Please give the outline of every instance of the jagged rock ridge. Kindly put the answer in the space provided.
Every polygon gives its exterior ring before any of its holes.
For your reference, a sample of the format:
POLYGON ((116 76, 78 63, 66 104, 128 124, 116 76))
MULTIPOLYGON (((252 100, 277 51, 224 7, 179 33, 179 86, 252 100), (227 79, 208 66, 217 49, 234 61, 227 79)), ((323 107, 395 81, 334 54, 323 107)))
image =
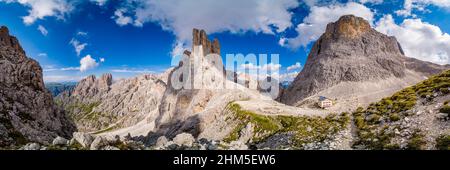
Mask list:
POLYGON ((119 80, 113 83, 113 78, 111 74, 107 73, 98 78, 92 75, 82 79, 72 91, 61 93, 56 99, 66 110, 75 122, 80 131, 87 132, 94 132, 103 130, 104 132, 131 126, 141 122, 146 122, 158 108, 162 95, 166 87, 167 73, 159 75, 144 74, 136 77, 119 80))
POLYGON ((200 46, 200 44, 203 48, 203 54, 205 54, 206 55, 211 53, 220 54, 220 45, 218 39, 215 38, 212 42, 209 40, 207 35, 205 31, 203 30, 193 29, 193 43, 192 48, 193 50, 196 46, 200 46))
POLYGON ((53 101, 52 96, 49 91, 45 88, 42 75, 42 69, 36 61, 27 57, 18 40, 13 36, 9 35, 9 29, 3 26, 0 29, 0 147, 4 147, 24 144, 24 142, 30 141, 42 143, 47 143, 57 136, 71 137, 72 132, 76 130, 72 122, 65 116, 64 112, 55 105, 53 101))

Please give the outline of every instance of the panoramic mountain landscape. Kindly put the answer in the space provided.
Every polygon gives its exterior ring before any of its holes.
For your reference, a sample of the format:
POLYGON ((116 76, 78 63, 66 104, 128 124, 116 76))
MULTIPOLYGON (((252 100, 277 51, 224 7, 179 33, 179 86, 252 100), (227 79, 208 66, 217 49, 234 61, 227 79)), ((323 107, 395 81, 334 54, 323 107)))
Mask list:
MULTIPOLYGON (((278 55, 258 55, 260 65, 256 64, 257 55, 230 55, 231 47, 254 48, 245 42, 237 42, 245 36, 259 46, 257 35, 241 35, 231 38, 221 35, 221 31, 234 34, 233 30, 216 30, 198 23, 177 28, 173 31, 178 41, 185 41, 179 49, 173 45, 178 55, 171 57, 171 66, 142 70, 132 69, 126 64, 117 64, 113 69, 88 72, 109 62, 97 51, 92 51, 84 57, 80 57, 85 47, 94 45, 80 42, 96 38, 97 34, 89 34, 78 30, 68 45, 74 47, 80 66, 60 68, 46 64, 50 54, 42 54, 38 62, 28 52, 35 53, 36 48, 17 26, 1 20, 0 37, 0 149, 13 150, 406 150, 450 150, 450 68, 447 53, 439 52, 439 61, 421 58, 401 35, 394 35, 383 26, 392 16, 385 16, 375 23, 372 15, 368 17, 356 9, 365 7, 363 2, 349 2, 345 5, 333 4, 332 11, 347 7, 352 10, 337 13, 321 25, 308 24, 319 31, 305 48, 304 65, 298 62, 286 68, 286 72, 279 72, 278 55), (54 72, 76 72, 66 75, 58 75, 54 72)), ((107 49, 122 48, 132 53, 121 60, 132 60, 137 67, 149 60, 156 63, 161 58, 131 58, 135 49, 156 46, 150 50, 163 50, 156 41, 146 46, 127 46, 138 38, 165 40, 160 37, 150 37, 146 35, 130 35, 131 39, 120 39, 120 47, 111 46, 107 49)), ((131 12, 121 7, 112 19, 124 29, 133 25, 141 27, 145 19, 126 16, 131 12)), ((107 8, 115 4, 107 1, 92 1, 89 7, 100 6, 107 8)), ((290 46, 297 38, 281 37, 279 45, 290 46)), ((292 9, 300 4, 296 1, 283 1, 281 6, 292 9)), ((28 25, 43 17, 26 15, 24 22, 28 25)), ((274 34, 271 27, 282 29, 279 22, 268 21, 272 22, 265 30, 274 34)), ((280 53, 279 60, 284 60, 283 54, 301 55, 298 49, 280 53)), ((162 29, 169 29, 172 21, 163 21, 162 29)), ((308 29, 303 22, 296 29, 308 29)), ((0 1, 10 6, 14 1, 0 1)), ((49 30, 38 30, 47 36, 49 30)), ((311 7, 311 14, 317 8, 327 7, 311 7)), ((28 3, 19 0, 16 5, 28 3)), ((154 14, 153 19, 160 17, 154 14)), ((444 44, 442 49, 449 48, 444 44)), ((448 38, 448 33, 442 35, 448 38)), ((414 42, 419 43, 419 37, 414 42)), ((46 40, 40 43, 50 43, 46 40)))

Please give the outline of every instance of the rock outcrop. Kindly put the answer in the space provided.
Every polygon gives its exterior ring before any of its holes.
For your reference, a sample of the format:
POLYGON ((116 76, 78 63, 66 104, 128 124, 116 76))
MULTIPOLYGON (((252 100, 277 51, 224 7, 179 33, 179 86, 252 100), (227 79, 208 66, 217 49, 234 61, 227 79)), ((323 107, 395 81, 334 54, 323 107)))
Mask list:
POLYGON ((49 91, 45 88, 42 75, 42 69, 36 60, 28 58, 16 38, 10 35, 7 27, 0 27, 0 147, 5 147, 24 144, 29 141, 34 142, 48 144, 57 136, 70 137, 75 128, 73 124, 65 115, 63 111, 54 104, 52 96, 49 91))
POLYGON ((72 94, 75 96, 92 97, 98 95, 96 94, 100 94, 107 93, 110 89, 111 84, 112 86, 112 75, 109 73, 105 74, 104 74, 98 79, 94 76, 96 75, 91 75, 81 80, 74 89, 72 94))
POLYGON ((406 57, 400 45, 394 37, 387 36, 374 30, 367 21, 362 18, 351 15, 347 15, 341 17, 338 21, 328 24, 325 32, 316 42, 313 46, 303 69, 287 89, 279 96, 279 101, 291 105, 298 106, 303 104, 307 99, 311 99, 315 96, 321 95, 329 98, 336 99, 340 102, 352 98, 345 105, 350 105, 350 108, 356 108, 351 103, 361 104, 362 106, 375 101, 405 87, 416 83, 433 74, 441 72, 450 66, 442 66, 406 57))
MULTIPOLYGON (((207 35, 205 31, 203 30, 193 29, 193 42, 192 49, 193 49, 197 46, 202 46, 203 48, 203 54, 205 54, 206 55, 211 53, 220 54, 220 45, 218 39, 214 39, 212 42, 209 40, 207 35)), ((189 55, 191 54, 189 53, 188 53, 189 55)))

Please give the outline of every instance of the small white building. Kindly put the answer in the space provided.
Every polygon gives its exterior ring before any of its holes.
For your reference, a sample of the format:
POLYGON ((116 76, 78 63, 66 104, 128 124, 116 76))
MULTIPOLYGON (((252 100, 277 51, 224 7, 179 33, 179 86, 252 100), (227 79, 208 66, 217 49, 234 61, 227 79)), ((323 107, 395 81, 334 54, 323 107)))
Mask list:
POLYGON ((328 108, 332 106, 333 106, 333 101, 323 96, 320 96, 319 99, 318 103, 319 107, 323 108, 324 109, 328 108))

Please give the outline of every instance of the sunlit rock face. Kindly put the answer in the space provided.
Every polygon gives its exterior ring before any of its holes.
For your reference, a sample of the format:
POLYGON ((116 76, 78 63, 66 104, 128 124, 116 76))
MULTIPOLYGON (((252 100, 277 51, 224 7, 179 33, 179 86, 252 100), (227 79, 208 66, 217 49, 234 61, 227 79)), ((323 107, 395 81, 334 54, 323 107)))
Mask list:
POLYGON ((42 69, 37 61, 27 57, 18 40, 9 34, 9 29, 1 26, 0 31, 0 147, 7 147, 7 146, 24 144, 24 142, 28 142, 49 143, 54 137, 59 136, 70 137, 73 131, 75 131, 75 127, 65 115, 63 111, 56 106, 49 91, 45 88, 42 75, 42 69))
MULTIPOLYGON (((400 45, 397 41, 395 37, 388 36, 378 32, 370 26, 369 22, 362 18, 351 15, 346 15, 341 17, 338 21, 328 24, 325 33, 317 40, 313 46, 303 69, 298 75, 290 86, 283 93, 279 98, 279 101, 291 105, 297 105, 305 99, 345 82, 349 83, 363 83, 373 81, 389 80, 384 86, 381 81, 379 87, 369 87, 368 85, 360 84, 361 88, 358 90, 359 86, 355 85, 354 90, 340 90, 350 96, 354 93, 365 92, 369 93, 384 89, 389 89, 392 84, 402 84, 395 89, 400 90, 406 85, 414 84, 423 79, 424 77, 441 72, 449 66, 442 66, 406 57, 400 45)), ((322 94, 332 98, 343 98, 343 94, 338 94, 340 87, 331 92, 322 94)))

